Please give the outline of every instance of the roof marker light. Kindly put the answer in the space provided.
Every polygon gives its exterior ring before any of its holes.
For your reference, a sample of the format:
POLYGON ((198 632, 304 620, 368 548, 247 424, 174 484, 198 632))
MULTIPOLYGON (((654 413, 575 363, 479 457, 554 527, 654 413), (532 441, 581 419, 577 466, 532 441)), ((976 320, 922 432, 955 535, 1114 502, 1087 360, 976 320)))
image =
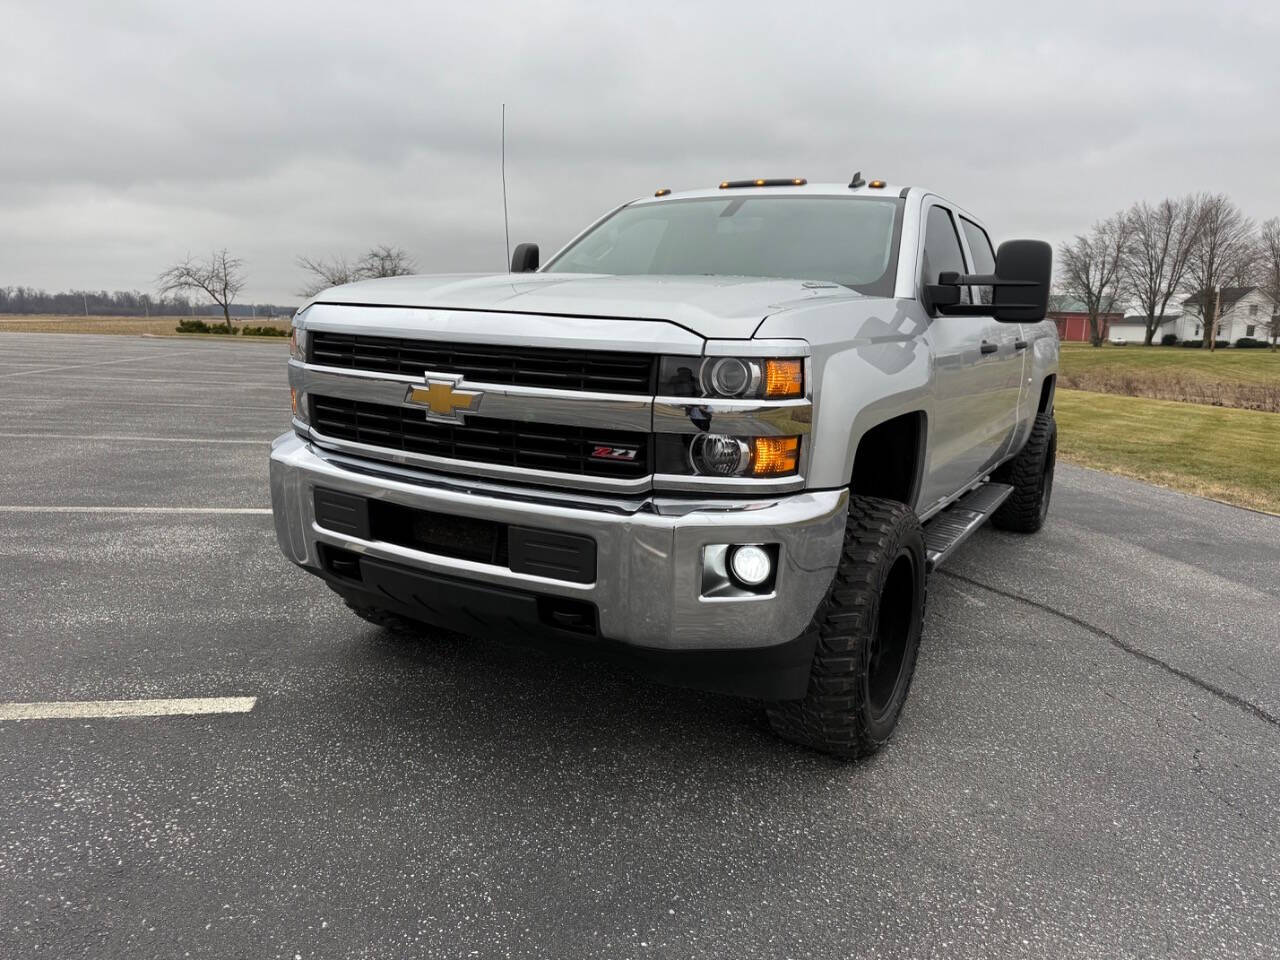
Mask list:
POLYGON ((753 180, 724 181, 720 182, 719 189, 731 189, 752 187, 801 186, 808 184, 806 178, 758 178, 753 180))
POLYGON ((662 197, 668 195, 672 192, 669 188, 661 188, 654 192, 654 197, 662 197))
POLYGON ((883 189, 886 185, 885 181, 876 179, 869 182, 868 187, 874 189, 883 189))

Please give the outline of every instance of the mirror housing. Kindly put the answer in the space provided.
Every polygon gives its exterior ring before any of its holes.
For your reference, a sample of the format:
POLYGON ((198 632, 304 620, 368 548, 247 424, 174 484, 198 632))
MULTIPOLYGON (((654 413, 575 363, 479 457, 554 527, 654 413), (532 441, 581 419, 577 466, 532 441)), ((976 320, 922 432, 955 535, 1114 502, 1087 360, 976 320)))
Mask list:
POLYGON ((1052 271, 1052 246, 1045 242, 1034 240, 1010 240, 1001 244, 996 256, 996 271, 994 275, 963 275, 953 272, 939 274, 939 283, 924 286, 925 305, 932 313, 954 316, 991 316, 999 322, 1016 323, 1036 323, 1046 318, 1052 271), (960 302, 960 289, 964 286, 991 286, 993 290, 992 304, 968 304, 960 302))
POLYGON ((537 244, 525 242, 517 245, 512 255, 510 272, 514 273, 533 272, 539 268, 539 248, 537 244))

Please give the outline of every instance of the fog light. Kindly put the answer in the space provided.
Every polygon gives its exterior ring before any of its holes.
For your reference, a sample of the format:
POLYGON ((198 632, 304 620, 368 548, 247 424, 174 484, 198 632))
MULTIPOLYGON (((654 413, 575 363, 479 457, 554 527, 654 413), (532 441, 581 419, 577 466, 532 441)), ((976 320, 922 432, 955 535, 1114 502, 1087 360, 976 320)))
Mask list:
POLYGON ((746 586, 759 586, 768 580, 772 572, 772 561, 767 551, 759 545, 743 545, 734 548, 730 556, 730 568, 734 577, 746 586))

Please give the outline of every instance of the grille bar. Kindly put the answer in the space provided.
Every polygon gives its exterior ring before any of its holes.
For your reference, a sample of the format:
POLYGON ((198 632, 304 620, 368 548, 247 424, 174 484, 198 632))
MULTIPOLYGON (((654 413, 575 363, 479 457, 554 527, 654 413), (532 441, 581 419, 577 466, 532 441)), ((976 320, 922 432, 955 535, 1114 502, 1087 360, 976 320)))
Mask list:
POLYGON ((588 476, 633 479, 651 473, 650 435, 644 433, 471 417, 462 425, 428 422, 423 412, 412 408, 326 396, 311 396, 311 423, 320 434, 337 439, 437 457, 588 476), (596 446, 635 448, 635 460, 602 459, 590 456, 596 446))
POLYGON ((652 355, 604 351, 472 345, 313 330, 309 336, 309 361, 334 367, 417 375, 429 372, 459 374, 474 382, 528 386, 591 392, 649 394, 654 392, 655 363, 652 355))

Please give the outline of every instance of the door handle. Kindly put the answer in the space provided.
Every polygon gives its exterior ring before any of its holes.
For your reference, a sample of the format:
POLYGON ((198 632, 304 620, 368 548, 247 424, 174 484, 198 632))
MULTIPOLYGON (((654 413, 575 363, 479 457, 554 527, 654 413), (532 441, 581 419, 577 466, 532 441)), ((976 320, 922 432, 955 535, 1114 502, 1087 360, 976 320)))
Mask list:
POLYGON ((1020 351, 1026 349, 1028 346, 1028 341, 1020 339, 1015 341, 1015 350, 1020 351))
POLYGON ((995 353, 998 348, 998 344, 983 342, 980 347, 980 353, 984 355, 995 353))

